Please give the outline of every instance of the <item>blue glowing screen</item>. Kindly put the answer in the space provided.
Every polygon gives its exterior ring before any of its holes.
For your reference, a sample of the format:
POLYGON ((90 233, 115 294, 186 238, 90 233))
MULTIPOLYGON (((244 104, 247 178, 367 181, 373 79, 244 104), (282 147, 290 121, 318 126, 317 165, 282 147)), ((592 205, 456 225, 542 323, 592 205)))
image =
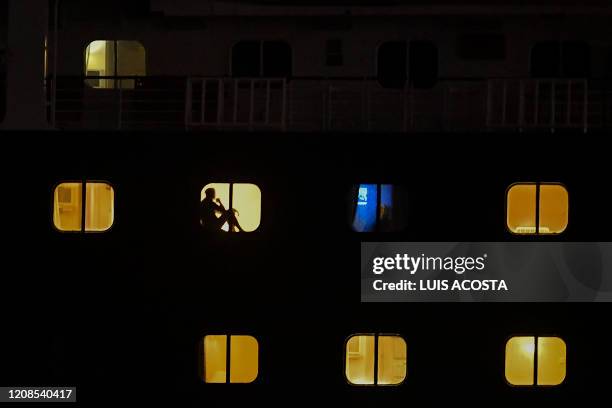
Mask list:
POLYGON ((360 232, 365 232, 374 231, 376 226, 377 210, 377 184, 359 184, 357 192, 357 198, 355 213, 353 221, 353 230, 360 232))

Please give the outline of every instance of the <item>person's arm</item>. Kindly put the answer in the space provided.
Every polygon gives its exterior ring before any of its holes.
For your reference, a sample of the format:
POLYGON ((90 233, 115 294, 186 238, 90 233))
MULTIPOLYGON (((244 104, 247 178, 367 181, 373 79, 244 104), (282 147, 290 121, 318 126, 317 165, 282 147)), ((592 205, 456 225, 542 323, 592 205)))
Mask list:
POLYGON ((225 208, 223 204, 222 203, 220 198, 216 198, 215 201, 216 210, 221 211, 225 211, 225 208))

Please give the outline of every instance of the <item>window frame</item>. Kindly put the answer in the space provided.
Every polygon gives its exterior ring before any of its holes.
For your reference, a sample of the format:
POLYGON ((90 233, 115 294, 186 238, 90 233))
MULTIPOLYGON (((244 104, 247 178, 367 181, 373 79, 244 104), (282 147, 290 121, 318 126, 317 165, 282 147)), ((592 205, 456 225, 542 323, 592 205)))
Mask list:
POLYGON ((59 232, 65 234, 101 234, 108 233, 114 228, 116 216, 115 204, 116 194, 115 186, 110 181, 102 179, 67 179, 55 183, 51 190, 51 223, 56 232, 59 232), (85 221, 87 188, 86 187, 88 183, 91 184, 105 184, 111 187, 113 194, 113 217, 111 225, 107 229, 99 231, 93 230, 86 230, 85 221), (58 228, 54 221, 55 204, 55 193, 58 187, 63 184, 67 184, 68 183, 81 183, 81 226, 80 230, 62 230, 58 228))
POLYGON ((518 333, 507 336, 505 341, 503 344, 503 371, 502 375, 506 384, 512 388, 525 389, 538 389, 542 388, 547 389, 562 387, 566 382, 568 375, 567 364, 568 346, 566 340, 561 336, 555 333, 549 334, 542 334, 538 335, 531 333, 518 333), (509 341, 517 337, 529 337, 534 338, 534 353, 533 357, 534 361, 533 370, 533 384, 519 385, 521 384, 513 384, 509 382, 506 376, 506 348, 509 341), (561 340, 565 344, 566 358, 566 362, 565 371, 563 379, 560 383, 555 385, 547 384, 537 384, 538 378, 538 338, 556 338, 561 340))
POLYGON ((532 237, 541 236, 549 236, 547 237, 560 236, 566 232, 570 225, 570 195, 567 186, 561 182, 545 182, 532 181, 528 182, 514 182, 507 187, 505 194, 505 205, 504 207, 505 211, 504 215, 505 221, 505 227, 508 232, 514 236, 520 236, 524 237, 528 236, 532 237), (511 189, 518 185, 536 185, 536 194, 535 199, 536 203, 535 212, 535 223, 536 233, 518 233, 513 231, 508 224, 508 204, 509 202, 508 195, 511 189), (562 231, 553 233, 539 233, 540 225, 539 226, 540 217, 540 186, 545 185, 559 186, 563 188, 567 194, 567 222, 564 229, 562 231))
MULTIPOLYGON (((261 187, 257 183, 248 181, 222 181, 218 182, 212 181, 203 185, 199 190, 199 194, 198 209, 203 201, 201 197, 202 193, 207 186, 211 184, 229 184, 229 189, 228 193, 229 199, 227 210, 233 208, 233 204, 234 184, 249 184, 255 186, 260 191, 259 214, 259 222, 257 228, 251 231, 246 231, 243 233, 232 231, 221 231, 224 232, 231 233, 235 235, 243 236, 252 234, 260 231, 263 221, 263 195, 261 187)), ((198 224, 202 232, 211 234, 212 235, 218 235, 218 231, 207 231, 205 227, 202 225, 199 210, 198 211, 198 224)))
POLYGON ((352 206, 351 211, 351 215, 350 222, 352 231, 358 233, 375 233, 380 232, 380 213, 381 199, 382 185, 390 183, 359 183, 355 185, 356 189, 357 199, 358 200, 359 193, 359 189, 361 185, 365 185, 372 184, 376 185, 376 202, 375 215, 376 213, 375 221, 375 225, 373 231, 357 231, 353 226, 354 221, 357 210, 358 202, 357 200, 354 205, 353 204, 353 200, 355 199, 355 195, 353 194, 350 201, 352 206))
POLYGON ((406 339, 399 333, 381 332, 380 333, 374 332, 367 333, 359 332, 348 335, 344 341, 343 358, 343 376, 347 385, 354 387, 397 387, 404 384, 408 375, 407 363, 408 359, 406 339), (378 367, 379 355, 378 357, 379 336, 388 337, 398 337, 403 340, 406 347, 406 369, 402 381, 394 384, 378 384, 378 373, 379 375, 378 367), (374 345, 373 376, 373 384, 357 384, 350 381, 347 375, 347 364, 348 342, 354 337, 358 337, 361 336, 374 336, 374 345))
POLYGON ((264 61, 264 43, 283 43, 288 46, 290 55, 291 71, 288 76, 284 77, 288 80, 293 77, 294 59, 294 54, 291 42, 281 38, 267 38, 263 39, 259 38, 253 39, 241 39, 233 43, 230 48, 229 57, 229 77, 235 79, 244 79, 251 78, 255 79, 270 78, 279 78, 277 77, 267 77, 263 75, 265 62, 264 61), (260 74, 256 77, 247 77, 234 75, 234 68, 233 64, 234 54, 234 50, 236 45, 247 42, 257 42, 259 45, 259 67, 258 72, 260 74))
POLYGON ((426 38, 416 38, 406 39, 400 38, 398 39, 386 39, 377 43, 375 48, 374 63, 374 69, 376 81, 379 86, 384 89, 393 90, 417 89, 426 91, 435 89, 440 81, 440 49, 437 42, 426 38), (405 64, 406 68, 405 73, 406 78, 402 87, 385 86, 381 82, 379 72, 379 58, 380 48, 387 43, 396 43, 398 42, 403 42, 406 49, 406 57, 405 64), (415 88, 414 83, 414 75, 411 68, 412 54, 412 43, 428 43, 434 46, 436 51, 436 72, 435 81, 431 86, 423 87, 419 86, 415 88))
POLYGON ((136 42, 144 49, 144 65, 146 71, 147 63, 147 50, 142 41, 138 39, 131 39, 129 40, 112 38, 114 39, 97 39, 87 42, 83 51, 83 82, 86 88, 96 90, 118 90, 125 89, 120 86, 121 79, 116 78, 125 77, 135 81, 135 88, 137 79, 146 76, 136 75, 122 76, 117 74, 118 66, 118 43, 123 41, 126 42, 136 42), (114 58, 113 69, 113 75, 95 76, 87 76, 87 69, 88 62, 87 57, 87 50, 95 41, 113 42, 113 54, 114 58), (88 84, 87 80, 110 80, 114 80, 112 87, 108 87, 92 86, 88 84))
POLYGON ((394 189, 395 193, 400 195, 400 205, 398 205, 396 211, 402 208, 406 208, 407 203, 405 199, 407 191, 404 184, 400 184, 391 182, 363 182, 353 184, 351 189, 350 189, 348 202, 350 203, 348 224, 351 231, 358 234, 373 234, 380 233, 387 234, 400 233, 406 230, 408 223, 408 216, 406 212, 402 221, 401 215, 396 222, 401 226, 387 230, 381 230, 380 224, 381 222, 381 215, 380 213, 382 201, 382 192, 383 186, 390 186, 394 189), (359 189, 361 185, 376 185, 376 204, 375 213, 376 215, 374 229, 370 231, 358 231, 353 226, 358 205, 358 199, 359 189))
POLYGON ((260 377, 260 343, 256 336, 252 334, 229 332, 217 334, 210 333, 201 336, 199 351, 199 374, 201 382, 206 385, 214 385, 218 386, 229 385, 247 386, 258 382, 260 377), (257 345, 257 362, 255 378, 250 382, 231 382, 231 336, 246 336, 254 339, 257 345), (226 336, 226 344, 225 359, 226 369, 225 382, 206 382, 206 365, 205 338, 208 336, 222 336, 226 336))

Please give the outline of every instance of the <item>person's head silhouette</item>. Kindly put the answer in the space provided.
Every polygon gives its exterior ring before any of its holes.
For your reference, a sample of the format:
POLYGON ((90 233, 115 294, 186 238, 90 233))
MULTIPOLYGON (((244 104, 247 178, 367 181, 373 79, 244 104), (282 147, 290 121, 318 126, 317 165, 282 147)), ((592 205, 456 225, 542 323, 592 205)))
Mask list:
POLYGON ((205 199, 212 200, 214 200, 216 195, 215 189, 211 187, 205 190, 205 199))

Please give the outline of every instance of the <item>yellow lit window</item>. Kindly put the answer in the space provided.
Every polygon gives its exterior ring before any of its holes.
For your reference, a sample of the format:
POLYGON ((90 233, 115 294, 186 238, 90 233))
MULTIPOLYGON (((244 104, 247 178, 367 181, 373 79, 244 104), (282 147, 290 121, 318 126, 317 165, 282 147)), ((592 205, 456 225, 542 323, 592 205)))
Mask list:
POLYGON ((135 86, 135 79, 128 77, 142 76, 146 75, 145 50, 141 43, 137 41, 113 40, 97 40, 92 42, 86 47, 85 54, 85 74, 88 78, 85 83, 94 88, 114 88, 133 89, 135 86), (118 76, 128 78, 114 78, 118 76))
POLYGON ((354 385, 399 385, 406 377, 406 343, 402 337, 395 335, 381 335, 369 334, 351 336, 346 343, 345 374, 348 381, 354 385))
POLYGON ((561 384, 564 380, 566 375, 566 344, 561 338, 553 337, 520 336, 509 339, 506 345, 505 358, 505 376, 508 383, 517 386, 553 386, 561 384))
POLYGON ((510 231, 517 234, 558 234, 563 232, 568 224, 569 201, 567 189, 560 184, 546 183, 516 183, 509 188, 507 194, 507 225, 510 231))
POLYGON ((200 216, 200 223, 203 228, 210 231, 243 232, 251 232, 255 230, 259 227, 261 216, 261 191, 256 185, 245 183, 212 183, 205 186, 201 191, 200 216))
POLYGON ((245 335, 208 335, 204 337, 204 381, 207 383, 250 383, 254 381, 258 374, 258 342, 254 337, 245 335), (229 355, 229 370, 227 369, 228 357, 229 355))
POLYGON ((56 228, 61 231, 75 231, 98 232, 106 231, 112 226, 114 218, 114 190, 110 184, 102 182, 66 182, 58 184, 54 191, 54 198, 53 221, 56 228))

